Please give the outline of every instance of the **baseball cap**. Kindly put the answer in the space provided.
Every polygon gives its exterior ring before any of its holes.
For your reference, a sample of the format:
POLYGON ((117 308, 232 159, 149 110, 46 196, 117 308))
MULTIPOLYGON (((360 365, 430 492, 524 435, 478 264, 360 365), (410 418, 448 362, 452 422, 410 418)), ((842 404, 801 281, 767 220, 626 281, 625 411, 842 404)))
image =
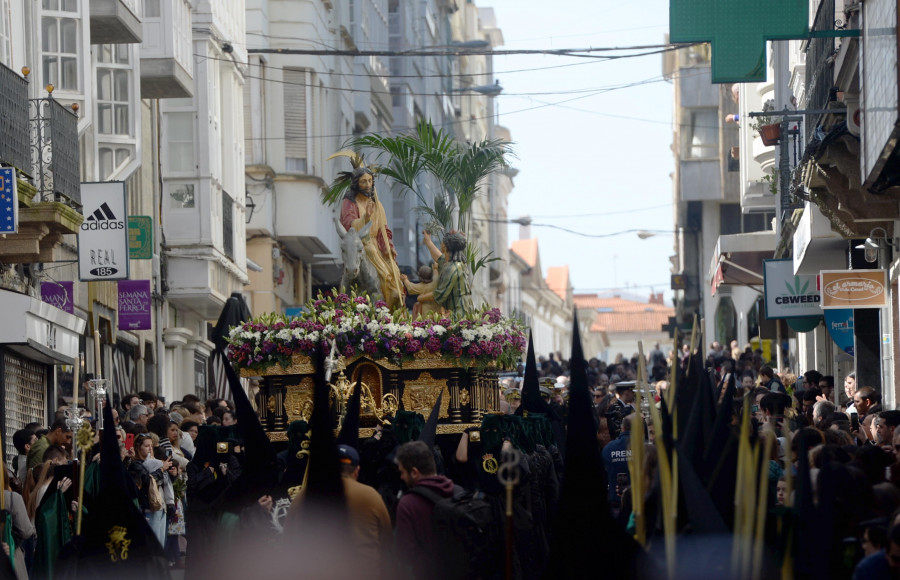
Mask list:
POLYGON ((357 450, 350 446, 342 444, 338 446, 339 461, 343 464, 348 464, 352 466, 356 466, 359 465, 360 459, 357 450))

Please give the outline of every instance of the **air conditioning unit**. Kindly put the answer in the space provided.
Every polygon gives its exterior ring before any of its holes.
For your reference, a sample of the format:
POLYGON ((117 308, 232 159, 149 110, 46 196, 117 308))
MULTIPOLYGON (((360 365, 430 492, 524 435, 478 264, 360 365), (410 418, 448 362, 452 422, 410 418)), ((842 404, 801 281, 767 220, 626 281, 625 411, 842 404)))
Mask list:
POLYGON ((847 109, 846 120, 848 131, 855 136, 859 137, 860 135, 862 118, 859 103, 859 96, 855 95, 849 96, 845 95, 844 99, 847 109))

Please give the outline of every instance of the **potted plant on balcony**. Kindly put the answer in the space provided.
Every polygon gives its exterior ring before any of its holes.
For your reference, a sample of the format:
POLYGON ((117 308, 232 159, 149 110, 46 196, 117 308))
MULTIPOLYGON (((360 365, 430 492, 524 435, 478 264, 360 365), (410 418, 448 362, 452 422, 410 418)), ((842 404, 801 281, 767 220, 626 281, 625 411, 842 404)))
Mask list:
MULTIPOLYGON (((778 143, 780 138, 780 134, 781 124, 775 120, 772 116, 766 115, 761 115, 756 117, 756 121, 751 126, 757 133, 760 137, 764 145, 768 146, 772 146, 778 143)), ((774 101, 770 99, 763 104, 762 111, 764 112, 774 111, 774 101)))

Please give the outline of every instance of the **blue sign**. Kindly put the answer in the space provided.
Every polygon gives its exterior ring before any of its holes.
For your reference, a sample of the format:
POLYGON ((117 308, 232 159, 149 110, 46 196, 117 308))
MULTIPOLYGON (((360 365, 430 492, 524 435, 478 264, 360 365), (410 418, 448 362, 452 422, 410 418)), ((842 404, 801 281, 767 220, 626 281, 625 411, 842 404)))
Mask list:
POLYGON ((18 209, 17 186, 14 168, 0 168, 0 233, 18 233, 18 209))
POLYGON ((827 309, 824 312, 826 326, 831 337, 837 346, 844 352, 854 357, 854 313, 853 309, 827 309))
POLYGON ((304 306, 299 307, 285 307, 285 315, 291 317, 298 317, 309 310, 304 306))

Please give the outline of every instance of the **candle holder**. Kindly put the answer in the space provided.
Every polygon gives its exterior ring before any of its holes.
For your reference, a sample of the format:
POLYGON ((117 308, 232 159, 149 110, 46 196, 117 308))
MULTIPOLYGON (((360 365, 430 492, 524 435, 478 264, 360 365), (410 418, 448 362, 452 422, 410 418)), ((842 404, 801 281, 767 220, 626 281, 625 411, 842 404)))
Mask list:
MULTIPOLYGON (((93 399, 91 406, 93 416, 96 418, 96 427, 98 431, 104 429, 103 407, 108 391, 110 381, 107 379, 98 379, 88 380, 87 395, 93 399)), ((86 407, 88 405, 86 400, 86 407)))
MULTIPOLYGON (((67 427, 75 434, 79 433, 85 422, 85 417, 88 413, 87 409, 75 406, 65 409, 64 413, 67 427)), ((75 437, 73 435, 73 455, 77 458, 78 450, 78 445, 75 437)))

